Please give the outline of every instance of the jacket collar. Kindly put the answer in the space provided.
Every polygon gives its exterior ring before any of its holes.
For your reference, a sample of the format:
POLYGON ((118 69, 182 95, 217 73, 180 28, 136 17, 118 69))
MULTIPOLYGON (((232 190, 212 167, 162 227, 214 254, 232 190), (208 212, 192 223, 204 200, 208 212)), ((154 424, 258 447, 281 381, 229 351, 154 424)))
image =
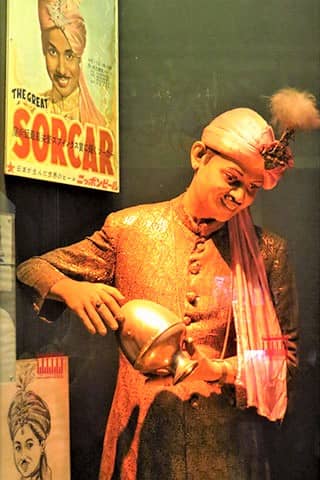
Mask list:
POLYGON ((195 234, 202 237, 208 238, 215 232, 221 229, 225 230, 226 223, 222 223, 217 221, 213 219, 201 219, 193 217, 187 213, 184 207, 184 193, 171 200, 171 204, 178 217, 183 224, 191 231, 195 234))

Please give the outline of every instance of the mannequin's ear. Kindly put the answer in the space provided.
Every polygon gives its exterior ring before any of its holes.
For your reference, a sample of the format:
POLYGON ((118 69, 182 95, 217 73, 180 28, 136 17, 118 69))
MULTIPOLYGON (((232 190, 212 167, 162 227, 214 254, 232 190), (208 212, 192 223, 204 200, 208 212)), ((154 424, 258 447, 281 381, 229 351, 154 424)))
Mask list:
POLYGON ((194 171, 197 171, 199 167, 202 162, 202 158, 205 154, 206 152, 206 148, 205 144, 201 141, 195 141, 192 146, 191 149, 190 154, 191 164, 194 171))

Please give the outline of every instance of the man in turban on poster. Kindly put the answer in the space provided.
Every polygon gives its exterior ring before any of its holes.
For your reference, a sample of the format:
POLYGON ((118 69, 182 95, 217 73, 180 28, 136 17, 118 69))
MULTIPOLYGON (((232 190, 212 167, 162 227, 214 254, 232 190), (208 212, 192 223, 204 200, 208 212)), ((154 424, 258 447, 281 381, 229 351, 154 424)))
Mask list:
POLYGON ((39 18, 41 30, 42 47, 45 58, 48 74, 52 82, 52 88, 43 94, 49 98, 48 107, 49 111, 69 119, 78 120, 83 123, 91 123, 101 126, 105 126, 106 122, 104 117, 97 108, 88 89, 81 65, 81 58, 86 45, 86 29, 84 20, 80 13, 78 0, 38 0, 39 18))

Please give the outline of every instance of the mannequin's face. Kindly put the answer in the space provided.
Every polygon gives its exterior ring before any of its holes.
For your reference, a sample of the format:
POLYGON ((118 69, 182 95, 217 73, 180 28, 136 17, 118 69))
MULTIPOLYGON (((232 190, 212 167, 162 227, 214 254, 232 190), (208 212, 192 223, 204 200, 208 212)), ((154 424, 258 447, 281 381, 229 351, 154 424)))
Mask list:
POLYGON ((227 221, 240 211, 250 206, 253 202, 259 189, 263 186, 263 170, 261 167, 241 166, 234 161, 218 153, 213 152, 209 149, 201 148, 201 142, 195 142, 191 150, 192 160, 192 164, 195 171, 195 175, 187 192, 187 207, 192 215, 199 218, 211 218, 221 222, 227 221))
POLYGON ((60 96, 65 97, 69 96, 79 85, 80 65, 80 58, 76 56, 72 49, 70 44, 61 30, 57 28, 54 28, 43 32, 43 44, 48 74, 52 82, 53 88, 60 96))
POLYGON ((40 469, 40 461, 43 450, 43 446, 34 434, 30 426, 26 424, 17 431, 13 441, 14 459, 16 467, 23 479, 28 479, 40 469))

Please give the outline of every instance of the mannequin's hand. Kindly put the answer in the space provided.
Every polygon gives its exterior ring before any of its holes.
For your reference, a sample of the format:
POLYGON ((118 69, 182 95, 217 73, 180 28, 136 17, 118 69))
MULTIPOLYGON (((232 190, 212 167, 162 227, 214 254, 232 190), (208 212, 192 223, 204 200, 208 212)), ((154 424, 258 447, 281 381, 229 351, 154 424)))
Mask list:
POLYGON ((195 370, 186 378, 192 380, 202 380, 210 382, 214 382, 220 380, 222 373, 222 366, 220 361, 215 361, 214 359, 210 359, 205 353, 205 347, 200 346, 196 346, 191 338, 187 338, 185 342, 186 349, 189 354, 193 360, 197 360, 198 365, 195 370))
POLYGON ((118 322, 121 318, 120 308, 124 301, 124 297, 118 289, 101 283, 96 283, 76 281, 69 278, 65 278, 57 282, 51 289, 49 293, 50 297, 64 302, 82 321, 84 325, 90 333, 104 335, 107 333, 107 328, 113 330, 117 330, 119 325, 118 322))

